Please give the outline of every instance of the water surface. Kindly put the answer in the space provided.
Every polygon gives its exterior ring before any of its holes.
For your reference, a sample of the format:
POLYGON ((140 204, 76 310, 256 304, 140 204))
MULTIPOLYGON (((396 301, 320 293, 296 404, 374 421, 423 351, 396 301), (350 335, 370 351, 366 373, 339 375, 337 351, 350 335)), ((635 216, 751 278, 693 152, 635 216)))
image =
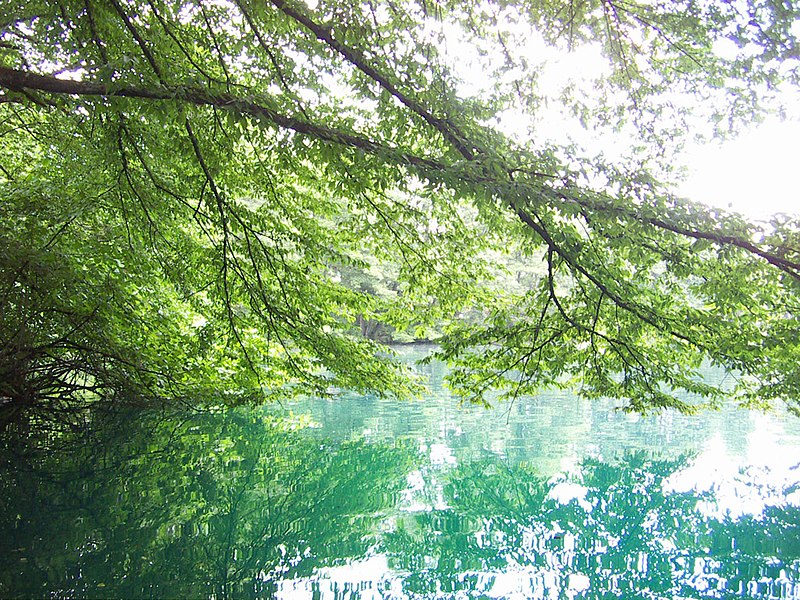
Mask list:
POLYGON ((800 420, 730 410, 686 418, 669 413, 643 419, 618 412, 613 402, 584 402, 566 393, 523 398, 491 410, 459 405, 441 388, 442 366, 426 367, 432 394, 414 403, 343 394, 333 400, 310 399, 278 407, 194 413, 144 411, 97 415, 80 431, 34 435, 39 445, 4 435, 0 468, 0 597, 81 597, 448 598, 800 598, 800 420))

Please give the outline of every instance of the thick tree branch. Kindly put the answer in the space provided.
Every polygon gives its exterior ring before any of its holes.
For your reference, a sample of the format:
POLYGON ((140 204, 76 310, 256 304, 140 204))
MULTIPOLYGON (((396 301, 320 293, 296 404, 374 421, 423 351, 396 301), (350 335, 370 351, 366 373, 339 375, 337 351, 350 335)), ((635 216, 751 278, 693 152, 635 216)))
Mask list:
POLYGON ((369 63, 360 51, 345 44, 334 38, 331 29, 317 23, 306 14, 291 6, 283 0, 270 0, 274 6, 309 30, 320 40, 336 51, 363 73, 376 82, 404 105, 410 109, 441 134, 467 161, 476 158, 475 146, 447 120, 434 115, 418 101, 409 95, 402 92, 386 75, 381 73, 369 63))
POLYGON ((295 91, 292 90, 288 82, 284 73, 284 69, 280 65, 274 52, 262 34, 261 30, 257 26, 242 0, 234 0, 246 22, 256 38, 261 48, 268 57, 282 88, 293 100, 299 111, 306 119, 310 118, 301 100, 295 91))
MULTIPOLYGON (((706 240, 721 246, 735 246, 751 254, 758 256, 800 282, 800 262, 789 260, 779 251, 787 249, 779 246, 775 251, 769 251, 761 247, 744 237, 722 233, 692 229, 672 223, 662 218, 652 216, 645 214, 633 207, 620 206, 609 201, 574 197, 557 190, 553 190, 553 195, 560 201, 566 204, 570 204, 593 212, 611 215, 616 214, 621 219, 626 219, 651 226, 657 229, 668 231, 681 236, 698 240, 706 240)), ((511 206, 523 222, 529 225, 528 220, 522 215, 527 211, 515 204, 511 206)))
POLYGON ((677 226, 657 218, 647 217, 640 220, 660 229, 664 229, 683 236, 710 241, 723 246, 730 245, 738 247, 760 257, 795 279, 800 280, 800 263, 789 260, 778 254, 764 250, 748 240, 729 235, 710 232, 696 231, 677 226))
MULTIPOLYGON (((205 89, 188 86, 160 86, 145 88, 121 85, 112 87, 102 83, 66 80, 0 66, 0 87, 21 93, 36 91, 62 95, 135 98, 149 100, 185 102, 199 106, 210 106, 268 122, 273 125, 322 141, 361 150, 369 154, 378 155, 399 165, 407 165, 420 169, 424 177, 440 181, 443 173, 448 172, 455 176, 454 167, 442 162, 410 153, 396 147, 359 135, 280 113, 265 105, 227 93, 215 93, 205 89)), ((643 214, 634 207, 625 207, 585 197, 571 196, 559 190, 552 190, 548 193, 540 189, 533 189, 528 183, 461 171, 457 175, 461 180, 475 185, 490 186, 495 190, 509 189, 510 195, 541 203, 547 193, 551 204, 562 203, 645 224, 689 238, 707 240, 722 246, 734 246, 763 259, 796 280, 800 280, 800 263, 787 259, 778 251, 770 251, 760 247, 747 238, 678 226, 661 218, 643 214)), ((525 208, 518 201, 507 201, 508 205, 523 223, 535 231, 549 246, 547 231, 533 221, 525 208)), ((507 173, 513 171, 503 164, 502 172, 507 173)))
POLYGON ((656 321, 661 317, 653 312, 649 315, 644 313, 641 307, 636 306, 608 288, 605 284, 576 261, 574 256, 558 244, 555 241, 545 227, 538 222, 531 214, 521 209, 515 208, 516 213, 521 220, 541 237, 548 245, 548 252, 557 254, 570 268, 573 272, 581 274, 606 296, 613 300, 616 305, 634 315, 657 330, 664 330, 671 335, 688 343, 697 344, 694 340, 664 324, 660 324, 656 321))
POLYGON ((22 93, 28 90, 34 90, 61 95, 134 98, 150 100, 180 101, 200 106, 210 106, 267 121, 277 126, 324 141, 359 149, 371 154, 380 154, 397 162, 436 171, 444 169, 445 165, 436 161, 408 153, 387 144, 381 144, 363 136, 345 132, 280 113, 266 106, 225 93, 214 93, 204 89, 190 86, 163 86, 144 88, 129 86, 110 86, 100 83, 69 80, 27 72, 0 66, 0 87, 22 93))
POLYGON ((147 61, 162 84, 166 83, 163 74, 147 44, 134 25, 117 0, 109 0, 112 5, 122 20, 125 26, 134 38, 137 44, 140 48, 147 61))

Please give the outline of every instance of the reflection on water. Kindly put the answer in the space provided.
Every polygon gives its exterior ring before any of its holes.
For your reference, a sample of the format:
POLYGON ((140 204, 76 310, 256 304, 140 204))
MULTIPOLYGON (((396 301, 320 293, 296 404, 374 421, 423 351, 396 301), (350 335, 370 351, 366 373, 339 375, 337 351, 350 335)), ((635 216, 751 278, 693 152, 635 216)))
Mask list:
POLYGON ((145 413, 96 415, 85 431, 36 433, 37 445, 5 435, 0 450, 0 597, 269 597, 285 598, 800 598, 800 421, 745 412, 727 412, 686 419, 672 414, 640 419, 614 411, 612 403, 581 401, 564 394, 525 399, 491 410, 458 406, 441 387, 442 368, 435 364, 426 370, 432 381, 432 396, 412 404, 345 395, 335 400, 308 400, 283 407, 196 414, 145 413))

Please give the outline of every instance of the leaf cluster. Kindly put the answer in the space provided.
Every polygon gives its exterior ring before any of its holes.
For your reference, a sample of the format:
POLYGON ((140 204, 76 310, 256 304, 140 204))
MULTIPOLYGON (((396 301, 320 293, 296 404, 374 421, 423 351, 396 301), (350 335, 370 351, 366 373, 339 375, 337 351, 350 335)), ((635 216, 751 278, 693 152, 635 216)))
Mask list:
POLYGON ((621 129, 633 123, 638 142, 663 158, 671 140, 653 125, 670 115, 671 91, 690 91, 730 120, 770 107, 759 92, 796 83, 795 13, 780 3, 624 2, 514 3, 321 2, 313 8, 292 1, 200 3, 159 0, 64 0, 21 5, 1 19, 0 108, 5 146, 0 160, 4 255, 2 347, 5 405, 28 405, 28 398, 107 394, 118 389, 143 397, 190 398, 212 388, 232 402, 302 393, 326 393, 332 387, 403 394, 414 389, 405 372, 373 343, 351 335, 363 320, 379 316, 398 330, 448 324, 440 355, 455 365, 451 384, 464 395, 479 400, 498 387, 511 397, 549 386, 578 385, 584 395, 625 397, 631 410, 714 406, 732 393, 747 404, 762 406, 777 398, 795 406, 800 378, 797 373, 797 222, 787 219, 765 227, 676 198, 644 168, 623 167, 505 133, 493 125, 504 111, 520 107, 533 115, 547 106, 535 88, 536 70, 515 53, 514 37, 533 31, 554 48, 598 42, 613 68, 597 79, 603 105, 592 119, 621 129), (447 49, 453 36, 477 41, 486 58, 505 57, 490 74, 498 93, 464 99, 465 82, 447 49), (498 250, 536 264, 525 287, 500 290, 491 282, 498 250), (343 277, 370 267, 395 271, 392 293, 378 297, 343 277), (700 381, 697 369, 707 362, 735 371, 734 391, 700 381), (743 51, 727 59, 718 50, 723 38, 743 51))

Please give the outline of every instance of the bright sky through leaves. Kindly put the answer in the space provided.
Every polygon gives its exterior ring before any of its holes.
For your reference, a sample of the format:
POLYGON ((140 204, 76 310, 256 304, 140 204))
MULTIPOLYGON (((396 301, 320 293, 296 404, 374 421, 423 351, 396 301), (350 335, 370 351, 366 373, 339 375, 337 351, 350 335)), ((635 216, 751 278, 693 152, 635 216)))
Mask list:
MULTIPOLYGON (((787 103, 791 112, 784 121, 776 117, 754 126, 727 140, 690 143, 675 159, 686 169, 686 181, 678 186, 677 193, 699 202, 740 213, 751 219, 765 220, 775 213, 800 214, 800 196, 797 170, 800 154, 800 100, 789 101, 787 93, 787 103)), ((521 31, 526 24, 505 25, 524 40, 524 44, 515 48, 532 66, 538 64, 540 92, 552 99, 534 115, 527 111, 507 110, 500 114, 495 125, 507 135, 520 140, 549 141, 555 143, 577 143, 590 153, 618 159, 630 154, 630 138, 626 133, 609 136, 609 132, 582 127, 578 119, 565 113, 564 107, 556 100, 566 89, 573 86, 588 98, 597 95, 592 90, 596 78, 608 75, 610 66, 598 45, 585 45, 567 53, 547 45, 535 32, 521 31)), ((471 45, 459 40, 456 32, 449 31, 447 44, 453 67, 462 80, 461 94, 479 96, 498 83, 490 78, 474 75, 482 71, 481 63, 503 62, 501 56, 479 56, 471 45)), ((725 44, 719 44, 718 53, 725 54, 736 53, 725 44)))
POLYGON ((697 146, 687 151, 686 156, 689 167, 689 176, 679 192, 693 199, 722 208, 731 209, 752 218, 764 219, 775 213, 800 214, 800 181, 798 177, 800 165, 800 120, 780 122, 775 118, 727 142, 697 146))

